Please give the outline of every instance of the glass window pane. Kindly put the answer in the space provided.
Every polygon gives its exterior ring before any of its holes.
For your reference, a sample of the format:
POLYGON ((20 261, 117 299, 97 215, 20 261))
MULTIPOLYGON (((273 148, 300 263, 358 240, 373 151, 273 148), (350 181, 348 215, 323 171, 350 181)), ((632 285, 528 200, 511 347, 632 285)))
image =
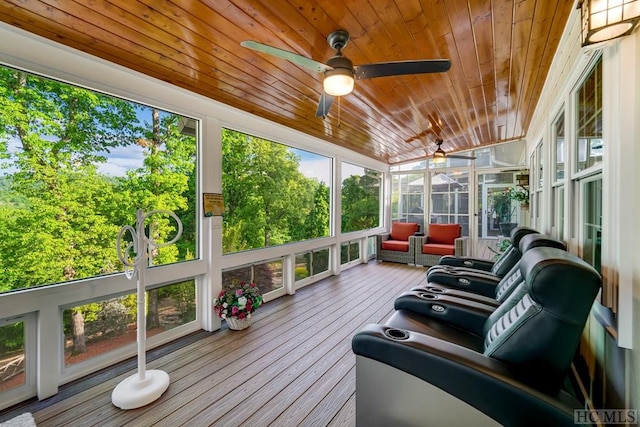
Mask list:
MULTIPOLYGON (((135 342, 137 337, 137 312, 136 293, 124 296, 95 302, 63 310, 64 338, 64 354, 65 366, 73 365, 135 342)), ((195 320, 196 316, 195 281, 190 280, 147 291, 147 303, 146 324, 147 336, 152 336, 195 320)))
POLYGON ((417 174, 396 174, 392 176, 392 222, 414 222, 420 225, 420 229, 424 231, 424 172, 417 174))
POLYGON ((223 218, 223 253, 231 253, 330 236, 330 199, 332 168, 332 159, 306 151, 292 148, 278 143, 229 129, 222 129, 222 182, 225 205, 225 214, 223 218))
POLYGON ((21 386, 26 384, 26 369, 25 334, 23 321, 7 321, 0 323, 0 354, 0 397, 2 392, 21 386))
POLYGON ((601 273, 601 256, 602 234, 602 180, 598 179, 584 184, 584 191, 583 210, 584 214, 583 233, 583 259, 593 266, 597 270, 601 273))
POLYGON ((349 258, 351 262, 360 258, 360 247, 359 242, 351 242, 349 246, 349 258))
MULTIPOLYGON (((0 269, 3 273, 0 292, 81 279, 123 271, 114 249, 117 233, 122 226, 135 223, 137 209, 162 209, 174 211, 183 223, 184 233, 176 245, 155 252, 154 265, 167 264, 197 258, 196 201, 197 121, 187 117, 5 67, 0 67, 0 95, 4 111, 21 111, 21 114, 4 115, 0 134, 0 200, 7 202, 0 203, 0 269)), ((174 225, 159 222, 155 230, 158 241, 173 233, 174 225)))
POLYGON ((368 229, 378 227, 380 223, 381 192, 382 174, 374 170, 364 168, 344 162, 342 162, 342 233, 368 229))
POLYGON ((323 249, 319 250, 313 252, 313 266, 312 271, 314 275, 324 272, 329 270, 330 251, 327 247, 327 249, 323 249))
POLYGON ((565 161, 564 157, 565 137, 565 132, 564 111, 553 124, 553 135, 555 147, 554 181, 561 181, 564 177, 565 161))
POLYGON ((512 142, 479 149, 473 151, 473 155, 477 157, 473 165, 477 168, 491 168, 508 167, 523 166, 525 163, 526 145, 526 141, 515 141, 512 142))
POLYGON ((312 268, 311 260, 312 252, 306 252, 308 253, 300 254, 296 255, 295 260, 295 266, 294 270, 295 282, 306 278, 310 276, 312 268))
POLYGON ((469 232, 469 183, 468 172, 451 170, 453 171, 431 173, 431 202, 430 223, 457 223, 462 225, 462 235, 467 236, 469 232))
POLYGON ((602 163, 603 146, 602 133, 602 59, 599 59, 591 72, 579 89, 576 94, 576 99, 577 130, 576 139, 578 142, 578 148, 576 151, 576 172, 584 170, 592 166, 602 163))
POLYGON ((279 289, 283 287, 283 275, 282 260, 278 259, 255 265, 254 268, 254 281, 257 285, 263 295, 269 292, 279 289))
POLYGON ((349 261, 349 247, 348 243, 341 243, 341 248, 340 246, 341 251, 340 255, 341 261, 341 265, 347 264, 349 261))

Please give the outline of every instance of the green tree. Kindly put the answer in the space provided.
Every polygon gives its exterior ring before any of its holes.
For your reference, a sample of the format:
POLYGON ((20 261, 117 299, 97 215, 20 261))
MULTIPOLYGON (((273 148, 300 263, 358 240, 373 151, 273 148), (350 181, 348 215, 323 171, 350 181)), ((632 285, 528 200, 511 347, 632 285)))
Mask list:
POLYGON ((223 191, 226 208, 223 233, 223 249, 225 253, 258 248, 328 235, 329 220, 328 209, 328 191, 317 190, 320 185, 317 180, 308 178, 299 172, 300 158, 284 145, 225 129, 223 135, 223 191), (316 206, 316 201, 323 197, 322 206, 316 206))
MULTIPOLYGON (((0 246, 2 269, 8 279, 4 286, 13 289, 86 277, 110 270, 114 264, 112 251, 107 250, 114 236, 114 227, 105 219, 102 201, 113 195, 107 182, 98 175, 95 163, 104 161, 112 148, 132 143, 139 131, 136 125, 135 111, 130 103, 75 87, 6 68, 0 68, 0 151, 7 160, 4 166, 17 169, 11 178, 12 190, 22 195, 26 202, 23 208, 13 208, 12 217, 0 223, 3 241, 0 246), (9 150, 11 142, 15 145, 16 150, 9 150)), ((78 310, 72 314, 75 343, 79 352, 84 350, 84 323, 82 311, 78 310)))
POLYGON ((347 232, 367 229, 379 226, 380 186, 380 179, 377 172, 372 170, 366 170, 363 176, 353 175, 343 180, 342 187, 342 232, 347 232))

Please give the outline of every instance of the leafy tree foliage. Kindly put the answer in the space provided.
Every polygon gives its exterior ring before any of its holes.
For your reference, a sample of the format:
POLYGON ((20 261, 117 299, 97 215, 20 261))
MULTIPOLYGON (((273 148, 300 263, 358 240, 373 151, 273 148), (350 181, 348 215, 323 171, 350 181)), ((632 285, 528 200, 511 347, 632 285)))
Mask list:
MULTIPOLYGON (((0 184, 0 270, 4 279, 0 284, 0 292, 10 290, 95 276, 122 270, 114 249, 115 238, 121 225, 134 223, 137 208, 174 210, 183 220, 185 232, 180 243, 154 254, 156 265, 195 257, 195 138, 181 134, 177 116, 90 91, 0 66, 0 168, 5 169, 0 184), (145 162, 140 168, 128 171, 126 177, 112 177, 100 172, 100 165, 106 163, 112 150, 119 147, 142 147, 145 162), (148 114, 144 122, 138 120, 148 114)), ((94 303, 75 308, 65 316, 66 327, 73 329, 75 351, 84 351, 84 322, 98 319, 105 303, 94 303)), ((148 226, 157 242, 173 236, 175 226, 166 218, 158 218, 148 226)), ((134 318, 136 307, 128 297, 122 300, 134 318)), ((184 292, 178 288, 174 299, 184 305, 184 292)), ((157 317, 157 306, 150 310, 157 317)))
POLYGON ((227 253, 258 248, 325 236, 329 235, 329 190, 327 186, 316 179, 306 177, 299 171, 300 159, 286 146, 231 130, 223 129, 223 191, 226 207, 223 232, 223 251, 227 253))
POLYGON ((379 226, 380 192, 380 179, 377 172, 372 170, 366 170, 362 176, 357 175, 353 175, 343 180, 342 187, 342 232, 346 232, 362 230, 379 226))

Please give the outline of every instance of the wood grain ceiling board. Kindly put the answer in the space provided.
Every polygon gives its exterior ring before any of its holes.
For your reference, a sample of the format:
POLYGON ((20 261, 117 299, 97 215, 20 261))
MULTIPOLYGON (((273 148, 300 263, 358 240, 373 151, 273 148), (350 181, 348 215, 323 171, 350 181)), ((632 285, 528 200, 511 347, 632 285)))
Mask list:
POLYGON ((0 20, 77 49, 380 160, 391 163, 417 159, 435 150, 434 139, 441 136, 445 141, 443 147, 448 153, 524 137, 573 2, 540 0, 342 0, 202 0, 95 0, 90 2, 70 0, 6 0, 0 3, 0 20), (322 75, 289 62, 240 47, 241 40, 254 40, 325 62, 335 53, 325 38, 335 29, 346 29, 352 37, 342 53, 356 65, 388 61, 449 58, 453 65, 447 73, 389 77, 356 81, 355 91, 335 102, 326 120, 314 115, 322 89, 322 75))

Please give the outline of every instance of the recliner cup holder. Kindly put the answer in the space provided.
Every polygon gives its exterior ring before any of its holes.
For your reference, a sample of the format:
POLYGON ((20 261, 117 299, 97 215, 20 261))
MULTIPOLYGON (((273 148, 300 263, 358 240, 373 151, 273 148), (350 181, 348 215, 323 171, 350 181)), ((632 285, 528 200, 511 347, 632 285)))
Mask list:
POLYGON ((409 334, 407 331, 399 329, 391 328, 392 329, 387 329, 384 331, 384 335, 388 338, 398 341, 405 340, 409 338, 409 334))
POLYGON ((432 294, 421 292, 417 294, 418 297, 425 300, 434 300, 438 299, 438 296, 432 294))
POLYGON ((427 291, 437 294, 441 294, 445 293, 445 290, 441 288, 433 287, 427 287, 427 291))

